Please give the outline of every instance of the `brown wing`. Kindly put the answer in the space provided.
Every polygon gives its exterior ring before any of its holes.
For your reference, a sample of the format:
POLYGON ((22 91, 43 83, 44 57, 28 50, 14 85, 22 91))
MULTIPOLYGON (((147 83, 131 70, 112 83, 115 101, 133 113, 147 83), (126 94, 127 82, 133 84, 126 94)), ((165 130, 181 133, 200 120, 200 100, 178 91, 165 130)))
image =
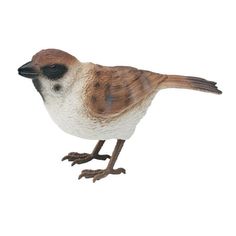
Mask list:
POLYGON ((86 103, 91 114, 96 117, 112 117, 118 115, 122 113, 133 106, 141 101, 146 97, 156 90, 159 84, 164 80, 166 76, 159 74, 137 69, 132 67, 126 67, 120 66, 112 67, 108 67, 97 65, 95 64, 92 78, 88 82, 86 90, 87 99, 86 103))

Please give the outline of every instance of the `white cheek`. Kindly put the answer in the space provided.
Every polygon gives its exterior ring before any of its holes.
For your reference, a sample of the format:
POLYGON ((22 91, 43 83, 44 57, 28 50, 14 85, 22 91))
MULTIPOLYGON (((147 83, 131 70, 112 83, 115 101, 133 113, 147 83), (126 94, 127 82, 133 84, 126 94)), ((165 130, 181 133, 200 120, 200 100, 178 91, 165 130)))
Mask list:
POLYGON ((42 92, 45 102, 46 103, 50 102, 54 97, 59 98, 57 97, 65 96, 66 93, 70 90, 72 85, 74 81, 73 79, 70 79, 75 77, 75 73, 73 72, 67 72, 64 77, 60 78, 56 80, 51 80, 45 77, 43 77, 39 78, 40 82, 41 82, 42 92), (60 85, 60 87, 61 87, 59 91, 56 91, 55 88, 56 85, 60 85))

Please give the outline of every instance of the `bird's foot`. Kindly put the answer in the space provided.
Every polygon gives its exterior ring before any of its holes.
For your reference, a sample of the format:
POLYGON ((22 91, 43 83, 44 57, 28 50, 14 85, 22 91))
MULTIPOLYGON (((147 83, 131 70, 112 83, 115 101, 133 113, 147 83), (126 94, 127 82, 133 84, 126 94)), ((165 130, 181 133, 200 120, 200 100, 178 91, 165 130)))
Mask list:
POLYGON ((62 161, 67 160, 72 162, 72 166, 76 164, 80 164, 88 162, 92 160, 93 159, 101 160, 105 160, 109 158, 110 160, 110 156, 108 155, 101 155, 97 154, 95 155, 86 153, 82 153, 72 152, 70 153, 64 157, 63 156, 62 161))
POLYGON ((112 174, 119 174, 123 173, 125 174, 126 172, 124 168, 112 169, 106 168, 108 169, 101 170, 103 169, 91 170, 87 169, 82 171, 80 175, 79 174, 79 179, 83 178, 81 177, 89 178, 93 178, 93 182, 94 182, 101 179, 106 177, 107 175, 112 174))

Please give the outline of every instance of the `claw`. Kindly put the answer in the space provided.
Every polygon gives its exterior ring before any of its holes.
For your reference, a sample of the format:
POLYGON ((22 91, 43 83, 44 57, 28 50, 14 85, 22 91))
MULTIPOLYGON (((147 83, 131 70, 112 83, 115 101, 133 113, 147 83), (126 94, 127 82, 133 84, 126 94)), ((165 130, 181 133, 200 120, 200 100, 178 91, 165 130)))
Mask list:
POLYGON ((61 160, 62 161, 66 160, 70 157, 67 156, 64 156, 61 160))
POLYGON ((76 161, 73 161, 71 164, 71 166, 74 166, 76 164, 81 164, 76 161))

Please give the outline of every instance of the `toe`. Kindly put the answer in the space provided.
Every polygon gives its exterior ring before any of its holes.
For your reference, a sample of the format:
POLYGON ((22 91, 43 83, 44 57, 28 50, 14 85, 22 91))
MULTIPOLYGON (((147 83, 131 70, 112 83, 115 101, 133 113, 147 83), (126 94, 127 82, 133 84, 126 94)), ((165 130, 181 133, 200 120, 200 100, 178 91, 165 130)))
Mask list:
POLYGON ((71 152, 67 155, 70 156, 80 155, 78 154, 80 153, 75 152, 71 152))
POLYGON ((82 164, 90 161, 94 158, 89 154, 84 154, 74 160, 71 161, 73 161, 71 165, 74 166, 76 164, 82 164))
POLYGON ((124 168, 119 168, 117 169, 113 169, 111 172, 111 174, 119 174, 124 173, 125 175, 126 171, 124 168))
POLYGON ((79 176, 78 179, 81 179, 83 177, 88 178, 92 178, 96 175, 102 172, 103 170, 100 169, 96 170, 91 170, 85 169, 87 170, 83 170, 79 176))
POLYGON ((101 155, 99 154, 93 157, 98 160, 104 160, 109 159, 112 157, 109 155, 101 155))
MULTIPOLYGON (((64 157, 63 156, 62 161, 66 160, 74 162, 74 161, 79 160, 86 160, 81 162, 82 163, 87 162, 87 158, 91 156, 90 154, 86 153, 80 153, 72 152, 70 153, 64 157)), ((75 162, 73 165, 76 164, 75 162)), ((89 158, 88 162, 90 160, 89 158)))

